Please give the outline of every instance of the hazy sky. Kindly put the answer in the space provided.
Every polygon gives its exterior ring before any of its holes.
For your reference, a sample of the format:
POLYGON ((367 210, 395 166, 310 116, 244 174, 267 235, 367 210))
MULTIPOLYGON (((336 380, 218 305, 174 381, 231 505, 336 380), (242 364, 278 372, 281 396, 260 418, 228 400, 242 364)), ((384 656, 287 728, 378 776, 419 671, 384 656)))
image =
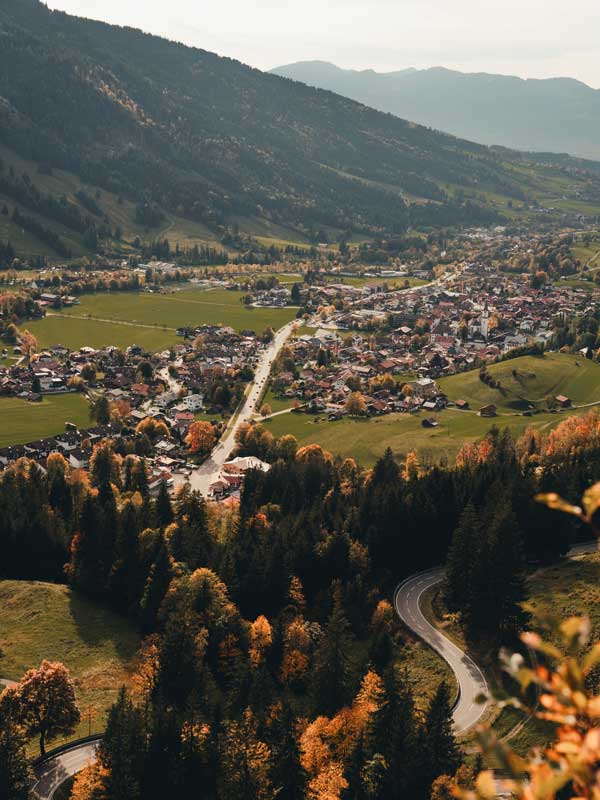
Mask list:
POLYGON ((324 59, 348 68, 373 68, 379 71, 440 65, 465 71, 487 71, 531 77, 570 76, 600 88, 600 0, 426 0, 48 0, 48 5, 75 14, 136 27, 241 60, 262 69, 306 59, 324 59))

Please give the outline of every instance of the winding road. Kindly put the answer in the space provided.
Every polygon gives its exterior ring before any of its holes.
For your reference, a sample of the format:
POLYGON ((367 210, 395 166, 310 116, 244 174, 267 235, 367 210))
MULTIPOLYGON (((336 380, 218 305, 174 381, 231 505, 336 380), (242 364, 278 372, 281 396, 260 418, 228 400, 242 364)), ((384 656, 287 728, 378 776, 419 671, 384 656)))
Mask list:
MULTIPOLYGON (((394 596, 394 606, 397 614, 407 627, 443 658, 452 670, 458 683, 458 697, 453 710, 453 719, 456 734, 463 734, 479 722, 486 712, 490 702, 476 703, 478 696, 488 694, 488 687, 484 674, 470 656, 462 651, 439 630, 428 621, 421 608, 421 598, 428 589, 441 583, 445 575, 444 568, 437 568, 409 577, 398 586, 394 596)), ((570 559, 598 551, 598 541, 593 541, 572 546, 566 557, 570 559)))
POLYGON ((444 569, 436 569, 410 577, 401 584, 396 591, 394 599, 395 610, 402 621, 445 660, 452 670, 458 683, 458 696, 453 712, 455 732, 460 735, 473 727, 482 717, 486 711, 488 703, 477 703, 476 698, 482 694, 488 695, 488 687, 484 674, 471 657, 462 651, 427 620, 422 611, 420 602, 423 595, 427 590, 443 581, 445 573, 444 569))

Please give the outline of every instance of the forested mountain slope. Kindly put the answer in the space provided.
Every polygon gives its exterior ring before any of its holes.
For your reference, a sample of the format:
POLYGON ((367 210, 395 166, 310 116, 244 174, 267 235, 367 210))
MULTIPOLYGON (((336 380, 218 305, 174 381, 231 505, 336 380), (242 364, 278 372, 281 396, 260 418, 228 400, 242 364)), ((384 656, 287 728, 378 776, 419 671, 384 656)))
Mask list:
MULTIPOLYGON (((353 101, 255 70, 238 62, 129 29, 119 28, 50 11, 36 0, 3 0, 0 10, 0 142, 44 171, 59 168, 136 205, 136 221, 148 231, 159 230, 170 216, 188 220, 220 237, 230 226, 248 221, 281 225, 303 237, 321 228, 335 233, 349 230, 365 235, 380 235, 420 225, 475 224, 503 221, 508 202, 522 205, 555 194, 593 204, 599 196, 599 176, 591 162, 546 159, 537 165, 510 151, 493 150, 439 133, 365 107, 353 101)), ((19 174, 0 173, 0 199, 48 218, 47 209, 27 198, 19 174)), ((71 204, 88 221, 94 210, 91 202, 67 196, 67 214, 55 209, 48 216, 84 236, 86 223, 76 219, 71 204)), ((94 237, 83 246, 94 247, 94 237)))

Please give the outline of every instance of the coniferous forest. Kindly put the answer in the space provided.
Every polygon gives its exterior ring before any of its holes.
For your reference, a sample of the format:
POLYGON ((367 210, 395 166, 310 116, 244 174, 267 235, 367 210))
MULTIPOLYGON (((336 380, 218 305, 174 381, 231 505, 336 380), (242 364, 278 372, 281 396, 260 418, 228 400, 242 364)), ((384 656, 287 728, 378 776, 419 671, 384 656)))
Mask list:
POLYGON ((493 429, 480 445, 465 445, 452 468, 422 470, 414 457, 399 465, 388 450, 368 473, 352 460, 335 459, 316 445, 287 448, 268 473, 248 472, 239 507, 207 506, 201 496, 183 488, 171 499, 164 486, 151 498, 143 459, 117 452, 109 441, 96 446, 88 476, 69 468, 60 454, 50 455, 45 473, 34 463, 23 459, 0 476, 2 576, 68 582, 73 588, 131 618, 144 636, 132 689, 123 689, 110 713, 98 761, 76 779, 74 798, 160 798, 170 791, 180 797, 231 798, 427 798, 455 774, 468 783, 470 773, 451 730, 452 691, 444 682, 426 703, 414 693, 402 653, 405 635, 391 605, 395 585, 415 571, 447 562, 446 603, 463 614, 468 637, 500 644, 513 642, 525 621, 521 608, 526 570, 557 559, 581 533, 567 517, 558 517, 532 499, 550 486, 567 497, 578 498, 600 458, 594 413, 577 421, 568 420, 545 439, 527 433, 517 442, 493 429))

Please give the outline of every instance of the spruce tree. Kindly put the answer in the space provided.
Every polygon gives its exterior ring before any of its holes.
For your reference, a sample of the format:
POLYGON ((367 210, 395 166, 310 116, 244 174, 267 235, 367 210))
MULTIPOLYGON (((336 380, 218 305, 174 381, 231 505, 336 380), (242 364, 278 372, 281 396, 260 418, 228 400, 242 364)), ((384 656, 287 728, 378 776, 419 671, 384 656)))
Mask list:
POLYGON ((425 718, 425 729, 424 733, 427 752, 427 761, 428 783, 431 784, 439 775, 454 775, 461 762, 460 752, 454 737, 450 693, 446 682, 442 681, 430 703, 425 718))
POLYGON ((451 545, 448 552, 446 571, 446 599, 450 608, 461 610, 469 600, 473 578, 473 574, 478 558, 480 546, 481 530, 480 517, 474 506, 469 502, 461 515, 458 525, 453 533, 451 545))
POLYGON ((124 687, 122 687, 117 700, 110 710, 106 728, 99 752, 99 761, 108 770, 104 779, 107 796, 114 800, 138 800, 140 796, 140 780, 143 773, 144 750, 145 746, 141 713, 133 704, 124 687))
POLYGON ((155 513, 158 525, 163 528, 170 524, 174 520, 174 515, 166 483, 163 479, 159 486, 159 491, 155 503, 155 513))
POLYGON ((300 752, 298 736, 296 729, 297 721, 289 704, 284 701, 281 710, 270 731, 269 742, 272 750, 273 758, 272 776, 274 789, 278 792, 277 796, 278 800, 304 800, 306 793, 306 775, 300 761, 300 752))
POLYGON ((333 608, 315 657, 314 668, 314 689, 318 712, 330 715, 334 713, 351 700, 354 674, 352 659, 353 635, 343 607, 340 585, 336 585, 334 589, 333 608))

